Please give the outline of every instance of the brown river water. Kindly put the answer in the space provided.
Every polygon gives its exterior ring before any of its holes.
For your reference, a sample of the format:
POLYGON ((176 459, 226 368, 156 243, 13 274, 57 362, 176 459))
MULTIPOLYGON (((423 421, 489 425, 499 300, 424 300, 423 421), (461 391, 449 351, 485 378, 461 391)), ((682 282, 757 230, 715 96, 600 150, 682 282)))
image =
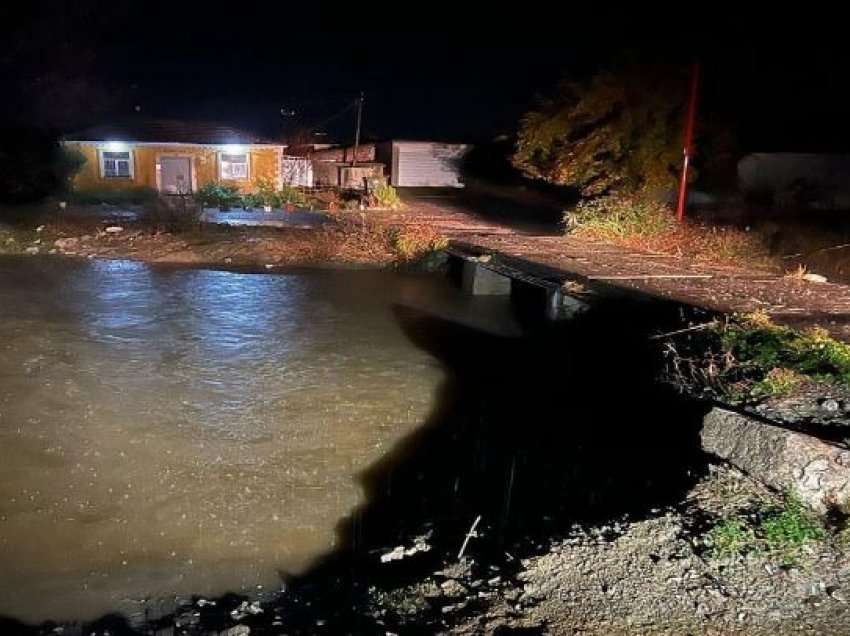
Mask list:
POLYGON ((270 592, 280 587, 280 573, 299 573, 335 547, 335 526, 363 500, 357 476, 427 418, 443 373, 438 362, 412 344, 395 321, 393 304, 415 307, 505 333, 515 328, 502 300, 466 298, 440 277, 387 272, 314 270, 272 275, 203 270, 158 269, 125 261, 73 261, 40 257, 0 258, 0 615, 30 622, 90 619, 112 611, 138 617, 143 612, 167 611, 177 595, 270 592))

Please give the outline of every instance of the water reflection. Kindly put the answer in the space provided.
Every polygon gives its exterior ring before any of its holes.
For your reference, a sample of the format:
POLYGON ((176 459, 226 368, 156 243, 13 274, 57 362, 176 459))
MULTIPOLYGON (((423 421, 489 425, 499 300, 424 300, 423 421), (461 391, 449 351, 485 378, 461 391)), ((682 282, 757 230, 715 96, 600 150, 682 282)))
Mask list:
POLYGON ((317 272, 270 276, 196 270, 156 270, 134 263, 0 258, 0 572, 0 614, 26 620, 88 618, 112 611, 136 613, 176 594, 212 594, 274 586, 280 570, 296 573, 334 545, 334 527, 363 497, 353 476, 380 457, 388 447, 425 420, 442 373, 434 360, 410 344, 391 317, 391 304, 411 301, 451 316, 478 314, 483 305, 490 322, 507 330, 511 325, 501 301, 464 299, 442 280, 380 272, 317 272))

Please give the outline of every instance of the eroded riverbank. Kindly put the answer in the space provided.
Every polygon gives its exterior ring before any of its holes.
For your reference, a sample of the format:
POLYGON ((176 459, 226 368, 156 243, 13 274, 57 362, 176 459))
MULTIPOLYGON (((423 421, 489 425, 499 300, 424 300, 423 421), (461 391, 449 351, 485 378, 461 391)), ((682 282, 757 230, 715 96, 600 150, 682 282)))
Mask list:
MULTIPOLYGON (((664 362, 647 336, 681 324, 680 306, 630 297, 599 298, 589 314, 561 324, 517 325, 505 299, 464 297, 445 280, 388 272, 313 272, 308 275, 249 275, 218 271, 161 269, 125 262, 57 258, 3 258, 4 390, 3 484, 16 489, 1 501, 17 519, 0 527, 28 550, 0 552, 23 576, 7 585, 32 622, 62 617, 62 604, 106 603, 100 620, 64 625, 65 633, 406 633, 681 633, 787 633, 801 629, 829 634, 846 621, 847 562, 835 527, 828 541, 805 546, 795 568, 753 552, 721 562, 709 559, 704 536, 726 513, 781 500, 744 477, 719 471, 701 450, 699 432, 707 406, 656 382, 664 362), (459 559, 457 554, 478 517, 480 521, 459 559)), ((56 624, 5 623, 7 633, 51 633, 56 624)))

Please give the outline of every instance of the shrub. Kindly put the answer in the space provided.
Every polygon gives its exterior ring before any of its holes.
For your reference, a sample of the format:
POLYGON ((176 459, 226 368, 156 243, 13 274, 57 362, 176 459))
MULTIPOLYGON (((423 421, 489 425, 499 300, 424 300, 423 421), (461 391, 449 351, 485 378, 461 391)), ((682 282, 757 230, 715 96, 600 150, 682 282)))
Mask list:
POLYGON ((254 191, 243 198, 244 207, 259 207, 270 206, 275 208, 280 206, 280 198, 271 180, 263 178, 259 178, 254 181, 254 191))
POLYGON ((288 186, 284 185, 278 194, 281 204, 287 204, 301 206, 306 205, 307 201, 306 195, 299 189, 293 186, 288 186))
POLYGON ((850 385, 850 346, 835 340, 824 329, 816 328, 802 331, 774 324, 764 312, 756 312, 706 324, 700 334, 688 338, 675 345, 667 341, 667 380, 681 388, 690 392, 710 395, 735 402, 758 401, 791 393, 806 381, 850 385))
POLYGON ((391 239, 391 245, 394 252, 404 260, 410 260, 421 257, 425 254, 443 249, 447 246, 448 242, 446 238, 430 226, 409 226, 392 230, 391 239))
POLYGON ((228 184, 224 184, 217 182, 209 182, 200 187, 195 194, 195 199, 205 207, 218 207, 221 209, 227 209, 234 205, 238 205, 242 199, 237 186, 228 184))
POLYGON ((398 209, 403 205, 396 189, 392 186, 384 182, 373 187, 370 194, 370 207, 375 207, 389 209, 398 209))
POLYGON ((157 191, 151 188, 144 186, 135 187, 118 190, 99 190, 93 189, 79 190, 72 192, 69 198, 71 202, 84 205, 95 205, 99 204, 118 205, 125 205, 144 204, 157 199, 158 195, 157 191))
POLYGON ((629 237, 642 237, 653 236, 672 231, 676 225, 675 217, 668 206, 651 198, 644 193, 628 194, 620 193, 583 201, 578 204, 574 210, 565 213, 564 221, 568 231, 574 234, 605 240, 613 240, 629 237))
POLYGON ((186 197, 180 197, 176 199, 166 200, 157 198, 145 205, 141 220, 152 229, 168 232, 183 232, 197 230, 200 226, 202 207, 198 202, 186 197))
POLYGON ((750 314, 740 318, 723 329, 720 337, 722 345, 738 362, 766 375, 779 367, 822 381, 837 381, 850 385, 850 346, 833 339, 826 330, 818 327, 803 331, 773 324, 764 314, 750 314))

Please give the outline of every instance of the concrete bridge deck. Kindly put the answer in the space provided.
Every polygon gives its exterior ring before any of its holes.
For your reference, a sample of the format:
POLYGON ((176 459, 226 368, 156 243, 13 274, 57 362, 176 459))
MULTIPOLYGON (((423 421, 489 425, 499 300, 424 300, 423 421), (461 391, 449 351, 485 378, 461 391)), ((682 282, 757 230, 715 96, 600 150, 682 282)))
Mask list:
POLYGON ((402 225, 432 225, 448 237, 455 248, 479 255, 489 255, 504 265, 550 281, 573 281, 592 286, 602 284, 643 292, 650 295, 718 312, 748 312, 764 309, 776 322, 797 327, 822 326, 840 339, 850 342, 850 286, 831 282, 817 283, 797 279, 775 272, 712 264, 689 257, 642 252, 615 245, 562 236, 553 225, 545 226, 526 223, 516 227, 505 222, 489 220, 469 207, 450 199, 446 201, 436 198, 408 200, 408 208, 402 212, 390 213, 392 222, 402 225))

